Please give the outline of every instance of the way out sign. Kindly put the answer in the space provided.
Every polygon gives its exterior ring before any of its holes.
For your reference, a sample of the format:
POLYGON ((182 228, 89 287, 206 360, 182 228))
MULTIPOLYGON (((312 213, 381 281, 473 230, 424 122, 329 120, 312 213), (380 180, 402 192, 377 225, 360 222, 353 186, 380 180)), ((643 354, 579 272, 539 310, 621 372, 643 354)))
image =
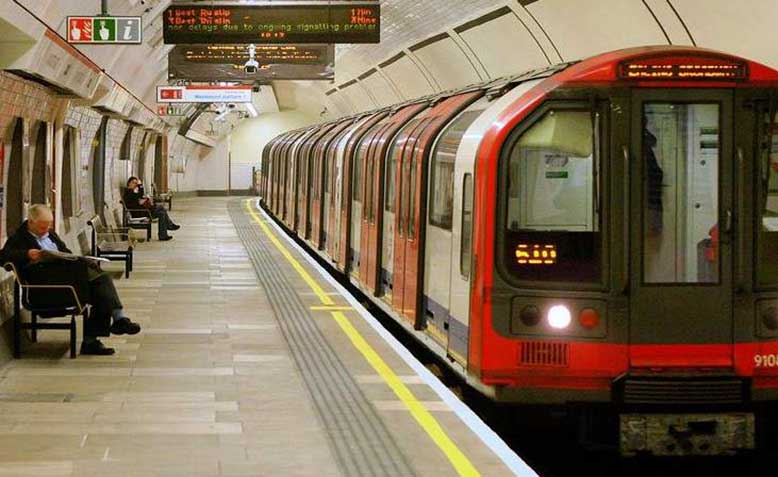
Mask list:
POLYGON ((80 44, 142 44, 142 26, 141 17, 119 17, 97 16, 95 17, 67 17, 67 39, 69 43, 80 44))

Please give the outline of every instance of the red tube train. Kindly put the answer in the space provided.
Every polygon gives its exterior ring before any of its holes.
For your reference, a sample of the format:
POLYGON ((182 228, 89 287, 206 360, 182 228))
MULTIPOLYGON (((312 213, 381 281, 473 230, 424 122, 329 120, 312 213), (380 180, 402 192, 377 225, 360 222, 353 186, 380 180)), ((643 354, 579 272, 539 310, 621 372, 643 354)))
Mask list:
POLYGON ((778 71, 749 60, 709 50, 666 46, 626 49, 533 71, 282 134, 264 148, 257 187, 266 209, 461 374, 471 386, 497 401, 548 405, 572 403, 604 407, 618 416, 621 449, 626 453, 726 453, 774 442, 771 407, 778 399, 778 141, 777 106, 778 71))

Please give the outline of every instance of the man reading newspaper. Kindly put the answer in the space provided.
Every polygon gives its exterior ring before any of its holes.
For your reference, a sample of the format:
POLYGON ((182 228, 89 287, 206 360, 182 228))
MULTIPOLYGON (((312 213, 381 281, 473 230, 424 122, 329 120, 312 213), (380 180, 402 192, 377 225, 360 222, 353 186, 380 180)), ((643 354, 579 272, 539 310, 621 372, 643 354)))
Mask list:
POLYGON ((50 208, 41 204, 30 206, 28 218, 6 242, 0 253, 1 263, 12 262, 25 280, 32 284, 68 284, 74 287, 80 299, 92 305, 91 311, 84 325, 84 340, 81 346, 81 354, 102 355, 114 354, 114 349, 106 347, 99 341, 98 336, 109 336, 109 334, 137 334, 141 327, 126 316, 111 277, 100 269, 99 264, 94 257, 81 257, 74 255, 56 233, 51 228, 53 221, 53 215, 50 208))

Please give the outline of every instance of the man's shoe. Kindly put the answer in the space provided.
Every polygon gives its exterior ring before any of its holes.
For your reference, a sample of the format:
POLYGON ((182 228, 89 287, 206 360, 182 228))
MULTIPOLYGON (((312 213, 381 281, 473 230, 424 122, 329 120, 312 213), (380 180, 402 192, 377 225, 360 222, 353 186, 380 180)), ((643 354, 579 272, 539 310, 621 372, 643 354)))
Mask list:
POLYGON ((163 237, 159 237, 158 241, 168 241, 173 239, 173 237, 168 235, 168 236, 163 237))
POLYGON ((168 230, 174 230, 172 231, 178 230, 182 227, 181 226, 176 224, 171 224, 168 226, 168 230))
POLYGON ((116 352, 113 348, 106 347, 103 343, 98 340, 95 340, 90 342, 82 342, 80 349, 80 354, 85 355, 99 355, 103 356, 112 355, 116 352))
POLYGON ((141 328, 138 324, 133 322, 128 318, 120 318, 113 323, 109 330, 111 334, 119 335, 126 334, 130 335, 134 335, 140 332, 141 328))

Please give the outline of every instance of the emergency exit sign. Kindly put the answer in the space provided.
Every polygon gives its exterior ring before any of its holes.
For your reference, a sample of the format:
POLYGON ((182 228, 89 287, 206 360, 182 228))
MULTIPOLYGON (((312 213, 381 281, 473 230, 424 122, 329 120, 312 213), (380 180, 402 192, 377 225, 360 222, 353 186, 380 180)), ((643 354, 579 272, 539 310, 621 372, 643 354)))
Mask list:
POLYGON ((142 44, 142 26, 141 17, 124 17, 96 16, 94 17, 67 17, 67 39, 69 43, 76 44, 142 44))
POLYGON ((157 112, 159 116, 163 116, 174 117, 184 116, 184 106, 168 105, 157 105, 157 112))

